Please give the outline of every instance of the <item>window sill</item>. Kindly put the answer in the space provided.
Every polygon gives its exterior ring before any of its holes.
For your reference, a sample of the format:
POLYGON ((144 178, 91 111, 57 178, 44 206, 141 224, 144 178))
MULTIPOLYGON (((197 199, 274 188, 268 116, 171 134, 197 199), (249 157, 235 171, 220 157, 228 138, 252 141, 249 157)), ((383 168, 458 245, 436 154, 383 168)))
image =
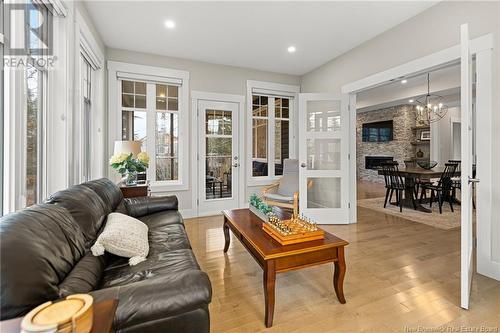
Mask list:
POLYGON ((152 194, 159 193, 167 192, 180 191, 187 191, 189 188, 187 184, 183 184, 179 182, 151 182, 150 185, 150 190, 152 194))
POLYGON ((264 186, 272 184, 281 179, 282 176, 276 176, 274 177, 252 177, 248 178, 247 182, 247 186, 264 186))

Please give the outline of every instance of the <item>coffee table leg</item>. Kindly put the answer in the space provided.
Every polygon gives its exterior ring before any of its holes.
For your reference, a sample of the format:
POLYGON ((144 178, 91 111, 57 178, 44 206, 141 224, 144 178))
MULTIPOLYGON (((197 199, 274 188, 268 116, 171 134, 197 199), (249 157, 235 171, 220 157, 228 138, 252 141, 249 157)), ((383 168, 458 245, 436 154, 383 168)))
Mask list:
POLYGON ((338 255, 338 260, 334 264, 334 278, 333 280, 334 284, 334 288, 337 296, 340 303, 344 304, 346 302, 343 291, 343 282, 345 274, 346 268, 345 260, 344 255, 344 247, 337 247, 338 255))
POLYGON ((275 264, 273 260, 265 262, 264 268, 263 281, 264 286, 265 306, 265 324, 267 328, 271 327, 273 323, 274 308, 275 302, 275 278, 276 280, 275 264))
POLYGON ((228 250, 230 243, 230 242, 229 228, 227 224, 227 219, 228 218, 224 217, 223 231, 224 233, 225 243, 224 248, 224 252, 225 254, 228 250))

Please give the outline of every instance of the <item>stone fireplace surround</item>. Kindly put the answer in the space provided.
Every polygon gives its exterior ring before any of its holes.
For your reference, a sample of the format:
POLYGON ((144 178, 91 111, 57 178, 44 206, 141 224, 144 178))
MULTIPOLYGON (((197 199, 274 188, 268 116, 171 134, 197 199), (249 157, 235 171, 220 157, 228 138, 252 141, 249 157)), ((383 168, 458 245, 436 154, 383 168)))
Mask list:
POLYGON ((366 156, 374 156, 393 157, 393 159, 403 165, 405 160, 414 158, 411 142, 414 137, 411 128, 415 126, 415 120, 411 105, 401 105, 373 111, 361 112, 357 114, 356 134, 357 138, 357 179, 362 180, 384 183, 383 177, 378 174, 377 169, 365 169, 366 156), (380 121, 393 120, 393 140, 388 142, 362 142, 362 124, 372 122, 380 121))

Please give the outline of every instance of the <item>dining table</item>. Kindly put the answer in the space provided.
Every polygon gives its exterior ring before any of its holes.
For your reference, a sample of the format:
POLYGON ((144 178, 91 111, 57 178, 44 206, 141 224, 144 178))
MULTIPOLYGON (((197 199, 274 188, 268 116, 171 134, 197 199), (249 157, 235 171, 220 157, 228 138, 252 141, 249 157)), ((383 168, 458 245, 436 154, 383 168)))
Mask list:
MULTIPOLYGON (((403 200, 403 206, 409 208, 414 209, 412 198, 414 194, 414 189, 417 179, 439 178, 443 172, 445 168, 440 166, 429 169, 425 169, 418 166, 414 167, 405 167, 398 169, 398 173, 405 181, 405 192, 403 200)), ((432 213, 432 210, 421 205, 417 197, 416 200, 416 210, 421 211, 427 213, 432 213)), ((379 175, 383 175, 383 170, 379 168, 378 173, 379 175)), ((455 176, 459 177, 461 172, 457 171, 455 174, 455 176)), ((397 203, 393 202, 391 204, 397 205, 397 203)))

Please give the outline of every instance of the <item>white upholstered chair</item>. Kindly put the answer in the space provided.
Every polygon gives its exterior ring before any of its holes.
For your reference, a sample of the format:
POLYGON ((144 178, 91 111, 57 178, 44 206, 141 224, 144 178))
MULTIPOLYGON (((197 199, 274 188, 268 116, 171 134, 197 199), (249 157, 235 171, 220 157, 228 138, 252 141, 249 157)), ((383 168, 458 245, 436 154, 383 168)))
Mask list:
POLYGON ((264 188, 262 191, 264 202, 271 206, 275 206, 293 209, 294 218, 298 215, 299 205, 298 207, 299 195, 299 164, 297 159, 284 159, 283 175, 282 178, 278 181, 264 188))

